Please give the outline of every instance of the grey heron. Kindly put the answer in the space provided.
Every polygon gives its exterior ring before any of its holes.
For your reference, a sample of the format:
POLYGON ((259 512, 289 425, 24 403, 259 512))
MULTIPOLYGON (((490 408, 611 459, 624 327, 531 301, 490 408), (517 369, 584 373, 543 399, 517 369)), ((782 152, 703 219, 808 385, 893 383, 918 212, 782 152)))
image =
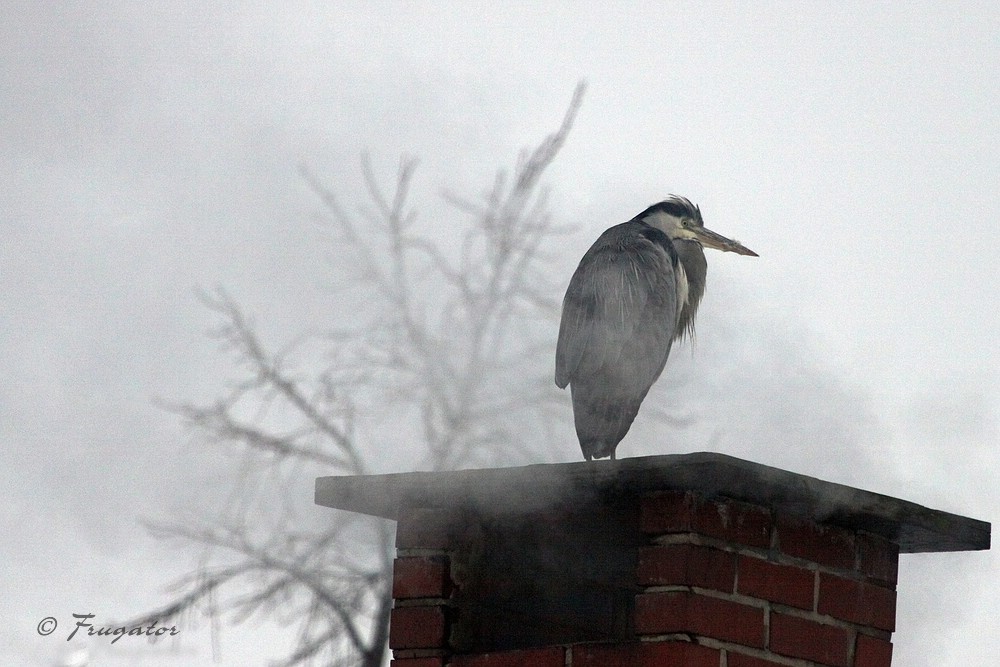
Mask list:
POLYGON ((560 389, 570 385, 576 430, 585 460, 611 456, 630 427, 647 392, 663 371, 673 342, 693 332, 695 315, 704 292, 707 268, 703 246, 750 256, 758 255, 743 245, 705 228, 699 207, 684 197, 674 196, 652 205, 633 218, 606 230, 584 255, 570 281, 564 300, 556 353, 555 383, 560 389))

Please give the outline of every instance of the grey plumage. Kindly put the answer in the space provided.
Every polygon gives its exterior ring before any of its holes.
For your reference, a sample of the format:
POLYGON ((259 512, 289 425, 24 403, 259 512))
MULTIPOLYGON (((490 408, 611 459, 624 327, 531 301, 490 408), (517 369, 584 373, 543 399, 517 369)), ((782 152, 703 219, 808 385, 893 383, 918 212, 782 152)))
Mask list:
POLYGON ((607 229, 585 254, 572 277, 565 296, 556 353, 555 383, 562 389, 570 385, 577 433, 585 459, 614 457, 616 447, 628 431, 648 390, 664 369, 673 341, 693 331, 695 314, 703 294, 707 267, 702 245, 755 256, 751 250, 704 228, 699 208, 685 198, 673 196, 650 207, 631 220, 607 229))

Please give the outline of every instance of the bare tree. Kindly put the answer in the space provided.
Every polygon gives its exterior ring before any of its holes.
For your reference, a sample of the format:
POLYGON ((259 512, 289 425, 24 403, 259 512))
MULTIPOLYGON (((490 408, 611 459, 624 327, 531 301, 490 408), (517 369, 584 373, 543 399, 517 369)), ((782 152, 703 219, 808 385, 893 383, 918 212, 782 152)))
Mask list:
POLYGON ((236 478, 230 506, 223 519, 203 525, 153 525, 156 534, 182 538, 203 547, 201 564, 178 587, 174 601, 137 622, 162 621, 201 612, 239 622, 259 613, 299 627, 298 647, 282 664, 321 662, 378 667, 386 661, 393 544, 392 524, 331 511, 329 520, 312 527, 276 489, 292 476, 361 475, 384 469, 380 453, 409 451, 414 465, 435 470, 514 463, 545 456, 547 415, 553 394, 551 325, 558 316, 559 292, 542 271, 546 242, 559 232, 546 209, 546 194, 539 181, 564 143, 581 102, 584 86, 579 84, 559 129, 521 157, 513 173, 500 172, 481 201, 444 194, 460 221, 448 225, 447 238, 461 241, 452 247, 420 232, 417 216, 407 202, 417 161, 403 159, 392 192, 383 191, 367 159, 363 167, 370 205, 358 215, 351 214, 336 195, 307 170, 303 176, 324 205, 323 227, 342 262, 349 258, 356 274, 342 295, 366 304, 360 326, 334 328, 320 336, 309 336, 278 352, 270 351, 243 310, 222 290, 202 297, 223 323, 215 335, 243 366, 243 378, 211 405, 170 405, 206 441, 245 454, 243 472, 236 478))

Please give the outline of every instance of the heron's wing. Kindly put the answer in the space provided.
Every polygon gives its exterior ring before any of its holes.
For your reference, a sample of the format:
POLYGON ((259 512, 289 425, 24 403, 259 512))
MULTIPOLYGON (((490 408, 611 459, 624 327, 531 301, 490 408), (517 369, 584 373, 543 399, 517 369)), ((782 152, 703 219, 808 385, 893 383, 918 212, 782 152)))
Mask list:
MULTIPOLYGON (((668 300, 672 311, 676 308, 675 278, 669 257, 662 247, 642 234, 637 233, 626 223, 607 230, 586 253, 571 280, 565 296, 556 354, 556 384, 563 388, 576 377, 588 376, 606 364, 615 362, 634 338, 636 327, 650 318, 647 309, 653 304, 659 310, 668 300)), ((674 314, 667 314, 660 325, 672 332, 674 314)))

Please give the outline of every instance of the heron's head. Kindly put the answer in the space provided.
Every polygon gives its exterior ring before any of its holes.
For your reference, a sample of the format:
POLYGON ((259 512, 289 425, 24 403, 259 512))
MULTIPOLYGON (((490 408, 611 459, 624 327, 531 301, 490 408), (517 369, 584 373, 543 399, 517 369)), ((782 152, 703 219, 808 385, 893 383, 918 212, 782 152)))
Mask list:
POLYGON ((665 200, 650 206, 636 217, 643 222, 662 231, 672 240, 682 240, 695 241, 706 247, 751 256, 759 255, 736 241, 725 237, 704 227, 700 209, 689 200, 683 197, 672 195, 665 200))

